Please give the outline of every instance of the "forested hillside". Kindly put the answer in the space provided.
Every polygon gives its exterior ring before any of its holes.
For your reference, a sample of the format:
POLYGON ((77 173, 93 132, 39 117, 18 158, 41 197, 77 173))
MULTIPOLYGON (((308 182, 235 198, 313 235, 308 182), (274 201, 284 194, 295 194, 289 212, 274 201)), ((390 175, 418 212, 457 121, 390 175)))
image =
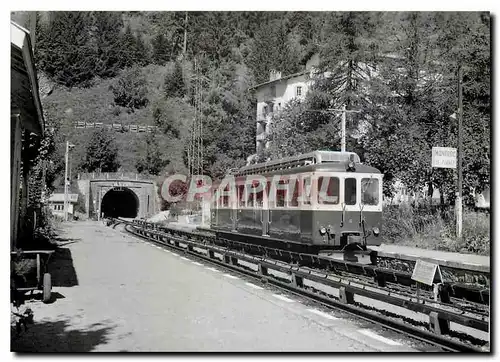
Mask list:
POLYGON ((412 186, 430 185, 452 193, 453 181, 449 170, 431 170, 429 149, 433 146, 456 146, 457 122, 448 116, 457 110, 456 70, 459 62, 464 70, 465 183, 467 187, 483 187, 489 183, 490 87, 490 14, 469 13, 200 12, 51 12, 39 14, 35 54, 38 68, 54 89, 43 101, 48 125, 53 128, 58 157, 54 157, 53 173, 63 170, 63 144, 67 137, 77 146, 73 154, 74 167, 82 171, 115 170, 146 172, 156 175, 174 171, 185 171, 191 124, 195 114, 203 119, 204 172, 215 177, 220 176, 229 168, 243 165, 247 156, 255 153, 255 97, 249 90, 251 86, 267 80, 270 69, 277 69, 285 75, 301 70, 309 57, 316 52, 320 53, 321 69, 331 71, 334 77, 318 81, 304 102, 292 104, 274 120, 273 145, 268 156, 275 157, 318 149, 339 149, 338 117, 322 110, 343 107, 359 111, 348 117, 348 148, 357 151, 364 160, 381 169, 388 181, 398 177, 412 186), (150 125, 158 127, 158 132, 151 134, 113 133, 72 128, 75 121, 150 125), (100 152, 88 149, 95 144, 106 145, 108 151, 117 153, 112 160, 98 160, 100 152), (361 64, 370 64, 369 73, 361 64), (197 93, 195 84, 202 85, 197 93))

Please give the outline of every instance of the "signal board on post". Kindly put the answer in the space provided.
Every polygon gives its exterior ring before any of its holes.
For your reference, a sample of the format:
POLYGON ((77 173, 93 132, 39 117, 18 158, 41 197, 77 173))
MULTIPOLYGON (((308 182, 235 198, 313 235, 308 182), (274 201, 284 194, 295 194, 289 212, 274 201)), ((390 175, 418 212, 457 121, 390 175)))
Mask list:
POLYGON ((457 165, 457 149, 448 147, 432 147, 432 167, 439 168, 451 168, 456 169, 457 165))

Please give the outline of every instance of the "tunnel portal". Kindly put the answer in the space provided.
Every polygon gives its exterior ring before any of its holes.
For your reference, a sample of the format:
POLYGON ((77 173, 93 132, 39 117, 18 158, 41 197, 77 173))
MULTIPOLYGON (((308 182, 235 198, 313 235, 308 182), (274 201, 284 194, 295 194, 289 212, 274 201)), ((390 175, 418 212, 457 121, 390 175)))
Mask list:
POLYGON ((139 200, 136 194, 128 188, 124 187, 115 187, 107 192, 102 199, 101 207, 102 217, 113 217, 136 218, 138 214, 139 206, 139 200))

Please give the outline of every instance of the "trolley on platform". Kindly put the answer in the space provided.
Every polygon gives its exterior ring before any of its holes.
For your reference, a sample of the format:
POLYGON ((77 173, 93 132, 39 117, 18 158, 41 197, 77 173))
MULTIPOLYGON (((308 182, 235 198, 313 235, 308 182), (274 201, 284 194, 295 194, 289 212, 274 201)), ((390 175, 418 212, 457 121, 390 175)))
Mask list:
POLYGON ((23 251, 20 250, 11 252, 11 262, 19 267, 21 264, 25 266, 26 273, 21 275, 17 274, 14 282, 16 290, 20 292, 24 292, 39 290, 43 291, 42 300, 45 303, 50 302, 52 285, 51 275, 48 271, 48 266, 50 258, 54 251, 52 250, 33 250, 23 251))

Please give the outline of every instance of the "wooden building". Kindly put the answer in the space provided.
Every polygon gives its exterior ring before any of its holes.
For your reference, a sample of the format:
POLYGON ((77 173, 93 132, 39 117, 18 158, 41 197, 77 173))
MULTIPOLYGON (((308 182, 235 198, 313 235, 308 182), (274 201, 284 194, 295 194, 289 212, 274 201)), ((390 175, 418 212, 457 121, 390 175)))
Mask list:
POLYGON ((44 130, 44 121, 41 102, 39 97, 37 77, 33 54, 32 40, 29 31, 16 23, 11 22, 11 214, 11 248, 15 248, 21 229, 20 222, 22 214, 27 204, 28 191, 27 177, 30 169, 23 168, 23 186, 20 185, 21 160, 22 154, 23 131, 26 131, 25 143, 29 137, 42 137, 44 130), (19 194, 22 189, 22 195, 19 194))

